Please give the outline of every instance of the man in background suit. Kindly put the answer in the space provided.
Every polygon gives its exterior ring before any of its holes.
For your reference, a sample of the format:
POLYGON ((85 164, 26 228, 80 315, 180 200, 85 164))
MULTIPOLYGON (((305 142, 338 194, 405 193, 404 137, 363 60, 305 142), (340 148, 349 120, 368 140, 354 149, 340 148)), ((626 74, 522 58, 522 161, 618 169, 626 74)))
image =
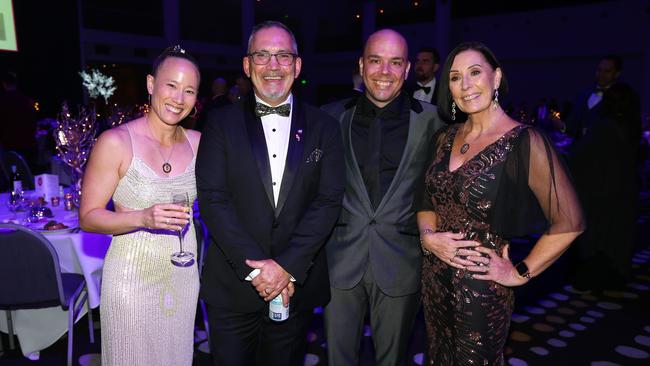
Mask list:
POLYGON ((294 35, 286 26, 278 22, 265 22, 254 27, 248 45, 248 53, 243 59, 243 70, 252 80, 254 95, 236 104, 215 110, 210 116, 202 135, 196 165, 198 195, 201 214, 209 230, 212 242, 207 251, 202 279, 201 295, 208 305, 212 354, 216 365, 228 366, 269 365, 303 365, 306 346, 306 335, 314 307, 326 305, 330 297, 327 262, 323 246, 339 215, 344 188, 344 166, 339 125, 336 120, 314 107, 305 104, 291 94, 291 86, 300 73, 301 63, 294 35), (289 319, 278 323, 269 318, 269 301, 281 294, 285 306, 291 294, 289 319))
POLYGON ((408 89, 413 98, 435 105, 437 104, 437 81, 435 74, 438 70, 440 66, 440 57, 438 52, 435 48, 426 47, 419 50, 416 56, 415 65, 415 75, 416 83, 408 86, 408 89))
POLYGON ((199 118, 195 124, 194 129, 202 132, 203 127, 207 121, 207 117, 212 111, 216 109, 230 104, 227 94, 228 90, 228 85, 225 79, 221 77, 218 77, 213 80, 211 87, 212 94, 210 99, 204 104, 199 118))
POLYGON ((582 138, 587 132, 594 122, 600 118, 600 103, 603 97, 604 91, 617 82, 622 72, 622 60, 619 56, 613 55, 606 55, 600 59, 595 72, 596 85, 589 88, 579 94, 574 104, 573 109, 563 125, 562 121, 554 121, 563 130, 576 141, 582 138))
POLYGON ((438 117, 434 106, 415 100, 401 90, 410 67, 406 40, 396 31, 385 29, 376 32, 369 37, 359 64, 365 87, 365 93, 357 98, 340 101, 322 108, 340 120, 343 137, 347 181, 341 216, 326 247, 329 265, 332 298, 325 310, 325 324, 327 339, 329 364, 338 366, 358 365, 360 341, 363 331, 365 313, 369 306, 377 365, 398 365, 404 363, 410 334, 419 307, 421 262, 422 257, 413 205, 413 193, 416 181, 422 177, 428 149, 435 131, 443 125, 438 117))

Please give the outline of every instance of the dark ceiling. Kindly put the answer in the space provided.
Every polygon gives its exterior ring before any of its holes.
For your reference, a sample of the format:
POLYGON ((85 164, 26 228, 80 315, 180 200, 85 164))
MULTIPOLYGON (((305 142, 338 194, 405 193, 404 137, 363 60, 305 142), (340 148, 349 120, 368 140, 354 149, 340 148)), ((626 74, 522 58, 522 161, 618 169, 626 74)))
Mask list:
MULTIPOLYGON (((284 22, 300 36, 300 28, 306 22, 317 23, 317 50, 326 51, 358 49, 360 40, 349 36, 360 33, 365 0, 330 0, 318 2, 299 0, 256 0, 254 4, 255 12, 255 22, 272 19, 284 22)), ((157 36, 163 36, 163 0, 82 0, 83 25, 87 28, 157 36)), ((241 0, 218 0, 210 1, 184 0, 179 2, 180 11, 181 38, 186 39, 226 44, 241 45, 241 0)), ((452 18, 499 14, 600 2, 592 0, 563 1, 555 0, 510 1, 492 0, 458 0, 452 2, 452 18)), ((430 22, 435 18, 435 0, 374 0, 376 11, 376 23, 378 28, 387 27, 403 24, 430 22)))

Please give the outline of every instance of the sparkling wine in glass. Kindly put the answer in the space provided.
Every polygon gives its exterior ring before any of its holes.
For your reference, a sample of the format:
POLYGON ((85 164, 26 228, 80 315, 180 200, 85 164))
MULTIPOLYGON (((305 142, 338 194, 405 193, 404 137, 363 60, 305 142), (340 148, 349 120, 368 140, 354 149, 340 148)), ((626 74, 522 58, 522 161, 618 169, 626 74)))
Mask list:
MULTIPOLYGON (((178 235, 180 244, 180 251, 172 253, 171 257, 171 261, 175 266, 182 267, 189 267, 195 262, 194 258, 194 254, 190 252, 184 251, 183 246, 184 226, 178 231, 178 235)), ((186 207, 188 213, 190 208, 189 196, 187 192, 183 193, 176 193, 172 194, 172 203, 178 205, 186 207)))

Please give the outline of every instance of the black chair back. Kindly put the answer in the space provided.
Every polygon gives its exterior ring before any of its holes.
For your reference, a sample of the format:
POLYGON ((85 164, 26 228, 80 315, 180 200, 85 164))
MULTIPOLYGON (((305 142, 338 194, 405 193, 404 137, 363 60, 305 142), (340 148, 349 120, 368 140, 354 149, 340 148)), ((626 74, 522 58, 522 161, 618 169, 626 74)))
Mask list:
POLYGON ((0 224, 0 250, 3 258, 0 267, 0 309, 5 310, 39 308, 55 306, 62 306, 65 311, 68 307, 65 298, 57 253, 47 239, 41 234, 20 225, 10 224, 0 224))
POLYGON ((9 190, 10 184, 10 175, 5 165, 5 152, 4 148, 0 143, 0 191, 5 191, 9 190))

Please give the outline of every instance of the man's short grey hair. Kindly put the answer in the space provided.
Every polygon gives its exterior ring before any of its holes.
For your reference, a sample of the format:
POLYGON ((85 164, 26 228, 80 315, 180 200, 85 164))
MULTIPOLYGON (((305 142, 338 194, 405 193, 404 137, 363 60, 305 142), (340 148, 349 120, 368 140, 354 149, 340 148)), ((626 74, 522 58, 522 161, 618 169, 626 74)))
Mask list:
POLYGON ((253 40, 254 37, 257 32, 263 29, 272 28, 279 28, 285 30, 290 36, 294 53, 298 54, 298 49, 296 40, 295 36, 291 30, 287 26, 280 22, 276 21, 265 21, 254 26, 252 30, 248 40, 247 53, 250 53, 253 40))

